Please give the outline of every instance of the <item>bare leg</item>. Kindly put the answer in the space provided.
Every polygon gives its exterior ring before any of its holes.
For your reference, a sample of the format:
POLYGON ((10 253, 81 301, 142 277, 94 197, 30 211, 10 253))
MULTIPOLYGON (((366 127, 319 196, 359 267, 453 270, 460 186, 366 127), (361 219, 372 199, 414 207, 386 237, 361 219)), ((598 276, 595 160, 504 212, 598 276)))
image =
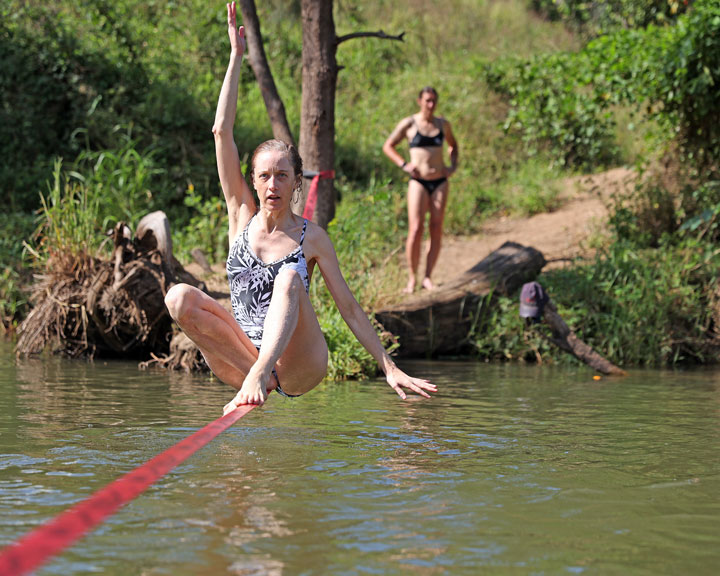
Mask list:
POLYGON ((186 284, 177 284, 168 291, 165 302, 170 314, 184 332, 199 348, 213 373, 221 380, 237 389, 241 387, 243 381, 250 368, 256 361, 258 354, 257 350, 247 336, 240 328, 231 314, 217 302, 199 289, 186 284))
POLYGON ((310 301, 299 275, 294 270, 283 270, 276 277, 272 296, 265 322, 263 338, 257 360, 250 368, 240 390, 233 401, 226 406, 226 411, 240 404, 253 403, 261 404, 265 401, 271 380, 273 367, 277 366, 278 377, 284 391, 290 394, 302 394, 314 388, 326 375, 328 353, 326 344, 310 301))
POLYGON ((430 199, 429 208, 430 214, 429 231, 430 241, 427 249, 425 275, 422 282, 422 286, 426 289, 430 290, 435 287, 431 280, 431 274, 437 261, 440 251, 442 240, 444 216, 449 188, 449 184, 447 181, 435 190, 430 199))
POLYGON ((429 201, 424 187, 418 182, 411 180, 408 185, 407 203, 408 207, 408 236, 406 242, 406 259, 408 270, 408 282, 404 291, 405 293, 413 293, 416 283, 416 275, 419 263, 421 247, 423 235, 425 214, 427 213, 429 201))

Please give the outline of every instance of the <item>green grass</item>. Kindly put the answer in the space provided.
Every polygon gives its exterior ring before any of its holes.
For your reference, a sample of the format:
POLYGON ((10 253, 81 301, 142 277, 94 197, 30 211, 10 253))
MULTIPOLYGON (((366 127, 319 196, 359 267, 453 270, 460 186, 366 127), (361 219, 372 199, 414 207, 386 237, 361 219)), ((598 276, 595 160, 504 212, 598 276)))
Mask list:
MULTIPOLYGON (((394 3, 386 2, 353 13, 352 26, 370 30, 382 29, 389 33, 406 32, 405 41, 401 43, 370 39, 340 44, 337 61, 344 66, 338 84, 336 121, 338 170, 355 183, 359 194, 370 177, 389 180, 395 194, 404 195, 406 184, 402 174, 382 155, 381 146, 399 119, 417 111, 416 94, 424 85, 433 85, 439 93, 438 113, 450 120, 460 148, 460 168, 451 181, 452 194, 447 211, 447 230, 459 234, 473 232, 483 216, 501 210, 516 212, 524 209, 514 198, 506 202, 506 191, 516 185, 526 159, 516 139, 505 135, 501 128, 508 106, 489 89, 479 71, 483 63, 507 54, 522 56, 543 52, 574 49, 578 43, 561 25, 544 21, 529 12, 524 2, 510 0, 502 2, 473 2, 456 0, 442 5, 428 1, 412 1, 401 11, 394 3), (437 22, 443 22, 443 34, 436 34, 437 22)), ((339 9, 336 14, 338 33, 348 32, 352 25, 343 23, 349 16, 339 9)))

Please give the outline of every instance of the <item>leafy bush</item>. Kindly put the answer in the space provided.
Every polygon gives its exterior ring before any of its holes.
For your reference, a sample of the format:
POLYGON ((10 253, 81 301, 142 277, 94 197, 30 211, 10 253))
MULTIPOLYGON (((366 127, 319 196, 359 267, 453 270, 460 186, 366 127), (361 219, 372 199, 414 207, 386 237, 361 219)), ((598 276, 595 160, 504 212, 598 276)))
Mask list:
POLYGON ((565 289, 560 303, 574 310, 576 330, 580 336, 619 364, 659 366, 705 361, 714 347, 710 332, 712 308, 710 291, 719 261, 716 250, 689 237, 676 246, 665 240, 658 250, 639 250, 631 243, 620 241, 600 253, 592 265, 547 274, 547 285, 552 295, 555 282, 561 282, 565 289))
POLYGON ((140 152, 136 149, 137 143, 128 131, 122 135, 117 148, 110 150, 84 150, 78 155, 68 176, 82 184, 87 193, 92 195, 97 203, 97 223, 103 230, 112 227, 117 221, 125 221, 133 230, 140 218, 149 212, 159 208, 163 208, 162 204, 158 205, 157 196, 152 190, 157 186, 162 186, 163 182, 159 177, 165 175, 166 171, 157 164, 157 149, 151 147, 140 152))
POLYGON ((720 153, 720 108, 718 104, 716 82, 720 75, 720 4, 715 0, 698 0, 690 11, 670 27, 649 26, 646 30, 624 31, 595 40, 588 45, 581 55, 583 65, 593 71, 595 90, 614 102, 624 102, 642 107, 647 115, 666 126, 671 138, 677 137, 685 160, 695 166, 716 170, 720 153))
POLYGON ((511 105, 505 124, 506 129, 520 132, 529 152, 533 155, 544 144, 549 146, 552 155, 562 163, 587 168, 599 167, 617 158, 610 107, 616 105, 634 106, 664 126, 669 140, 677 139, 685 158, 699 173, 703 170, 716 171, 720 157, 720 111, 715 83, 720 76, 720 4, 715 0, 698 0, 688 12, 678 18, 673 26, 649 26, 644 29, 620 30, 593 40, 581 52, 539 56, 526 61, 508 60, 484 66, 484 74, 491 86, 506 96, 511 105))
POLYGON ((14 209, 31 210, 37 206, 37 193, 51 177, 54 158, 60 156, 72 162, 88 143, 93 151, 121 150, 125 143, 115 126, 132 126, 138 148, 155 147, 160 163, 169 167, 166 178, 175 185, 163 186, 164 202, 170 202, 185 190, 188 180, 205 185, 213 174, 212 138, 208 136, 212 120, 212 111, 222 73, 207 70, 209 63, 219 59, 217 36, 208 34, 221 10, 199 0, 177 4, 128 0, 112 3, 85 0, 81 2, 32 3, 11 0, 0 7, 0 153, 5 160, 0 167, 0 185, 5 199, 14 209), (85 142, 75 137, 79 128, 86 134, 85 142))
POLYGON ((21 316, 21 312, 26 302, 26 297, 24 289, 28 274, 23 268, 25 261, 24 245, 19 239, 26 238, 30 236, 35 226, 35 218, 30 214, 2 211, 0 215, 0 229, 4 230, 0 238, 0 333, 11 329, 21 316))
POLYGON ((692 2, 688 0, 613 0, 599 1, 577 0, 530 0, 529 4, 536 11, 554 20, 563 19, 586 34, 594 36, 611 31, 618 28, 641 28, 653 23, 670 21, 686 11, 688 7, 692 2))
POLYGON ((475 355, 481 360, 490 361, 517 361, 540 362, 550 359, 556 361, 561 358, 549 343, 541 337, 539 332, 528 329, 523 318, 518 315, 517 299, 491 294, 481 301, 478 316, 480 320, 471 337, 475 355))
POLYGON ((206 255, 211 262, 223 261, 226 257, 229 243, 228 220, 227 208, 223 197, 219 193, 215 198, 203 199, 191 184, 184 199, 184 203, 192 212, 189 223, 180 230, 173 232, 173 243, 176 257, 182 261, 190 261, 192 249, 199 248, 206 255))
POLYGON ((509 60, 486 66, 485 76, 492 87, 506 96, 511 106, 504 124, 506 132, 519 132, 529 154, 533 156, 549 144, 549 152, 558 164, 590 170, 611 164, 617 160, 617 148, 614 141, 614 128, 608 109, 607 99, 591 90, 589 86, 591 79, 579 64, 579 59, 572 54, 555 54, 534 57, 527 61, 509 60))
MULTIPOLYGON (((581 339, 619 366, 641 365, 658 367, 707 362, 716 355, 718 346, 713 333, 713 298, 714 280, 720 257, 710 244, 698 242, 696 238, 687 238, 677 245, 664 243, 659 250, 639 249, 628 241, 618 241, 599 253, 594 261, 589 264, 545 272, 539 279, 556 305, 562 317, 581 339)), ((547 342, 541 335, 549 335, 548 328, 542 324, 528 328, 518 314, 517 299, 500 297, 488 309, 474 341, 477 355, 483 359, 506 359, 532 361, 576 361, 547 342)))

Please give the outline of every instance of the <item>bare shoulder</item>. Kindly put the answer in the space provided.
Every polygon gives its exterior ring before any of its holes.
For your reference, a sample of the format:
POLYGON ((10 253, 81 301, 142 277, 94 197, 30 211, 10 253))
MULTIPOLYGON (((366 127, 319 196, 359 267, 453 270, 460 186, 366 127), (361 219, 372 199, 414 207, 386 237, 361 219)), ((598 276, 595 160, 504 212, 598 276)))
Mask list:
POLYGON ((331 240, 327 232, 320 226, 312 221, 308 220, 305 235, 304 243, 306 256, 310 259, 316 259, 325 255, 330 251, 334 252, 334 248, 331 240))
POLYGON ((414 121, 413 116, 409 116, 400 120, 394 129, 393 133, 398 134, 402 134, 404 135, 407 130, 413 125, 414 121))
POLYGON ((400 129, 404 132, 408 130, 410 128, 415 124, 415 119, 413 115, 411 115, 404 118, 399 122, 398 127, 400 129))

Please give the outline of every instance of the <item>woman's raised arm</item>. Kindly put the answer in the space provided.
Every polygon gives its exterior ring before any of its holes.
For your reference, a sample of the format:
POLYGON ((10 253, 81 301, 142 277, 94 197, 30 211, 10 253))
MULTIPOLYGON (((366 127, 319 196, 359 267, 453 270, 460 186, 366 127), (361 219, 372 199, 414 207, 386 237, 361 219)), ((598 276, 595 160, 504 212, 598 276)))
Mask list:
POLYGON ((238 89, 242 59, 246 46, 243 27, 238 28, 236 22, 236 10, 235 1, 227 5, 228 19, 228 32, 231 48, 230 59, 219 97, 214 124, 212 130, 215 138, 216 156, 219 177, 226 202, 229 218, 229 236, 231 244, 238 233, 256 210, 253 196, 243 176, 238 151, 233 138, 233 127, 237 109, 238 89))

